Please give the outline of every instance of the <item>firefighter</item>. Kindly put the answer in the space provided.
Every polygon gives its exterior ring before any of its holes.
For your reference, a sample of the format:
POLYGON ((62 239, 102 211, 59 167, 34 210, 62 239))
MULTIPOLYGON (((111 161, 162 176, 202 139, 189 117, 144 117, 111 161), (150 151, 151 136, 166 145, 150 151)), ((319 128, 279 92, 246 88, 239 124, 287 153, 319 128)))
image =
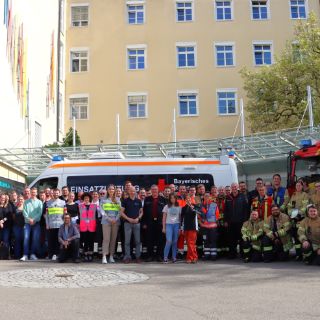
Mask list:
POLYGON ((266 222, 264 224, 264 229, 265 235, 262 240, 263 248, 263 256, 265 262, 270 262, 274 260, 278 260, 283 261, 288 260, 289 256, 289 252, 293 245, 291 237, 291 225, 290 218, 284 213, 280 212, 280 208, 274 203, 271 208, 272 215, 268 217, 266 222))
POLYGON ((310 196, 310 200, 311 204, 314 204, 318 211, 319 213, 320 211, 320 182, 316 182, 315 185, 315 192, 310 196))
POLYGON ((210 199, 210 194, 206 192, 203 203, 201 206, 199 216, 199 223, 201 232, 203 236, 204 243, 204 247, 203 251, 205 260, 211 260, 215 261, 217 257, 217 228, 218 224, 217 224, 219 217, 219 210, 217 204, 210 199))
POLYGON ((299 239, 302 244, 303 260, 308 266, 313 263, 314 260, 317 265, 320 265, 320 218, 318 214, 317 208, 313 205, 308 205, 308 216, 300 222, 298 229, 298 235, 299 239))
POLYGON ((258 196, 252 200, 251 208, 257 208, 259 214, 259 218, 266 222, 268 217, 271 215, 271 207, 273 203, 273 197, 266 194, 266 189, 264 186, 260 186, 257 188, 258 194, 258 196))
POLYGON ((259 262, 262 260, 261 247, 261 239, 263 235, 263 221, 259 218, 259 214, 257 208, 253 208, 250 215, 250 219, 243 224, 241 231, 243 243, 242 242, 243 254, 243 259, 246 263, 250 261, 255 262, 259 262))
POLYGON ((287 208, 288 215, 290 216, 292 223, 292 236, 294 240, 296 255, 296 260, 302 260, 302 255, 301 244, 298 238, 297 232, 299 223, 305 216, 306 211, 306 207, 309 201, 308 194, 303 191, 303 186, 301 182, 297 182, 295 187, 296 191, 292 195, 288 203, 287 208))

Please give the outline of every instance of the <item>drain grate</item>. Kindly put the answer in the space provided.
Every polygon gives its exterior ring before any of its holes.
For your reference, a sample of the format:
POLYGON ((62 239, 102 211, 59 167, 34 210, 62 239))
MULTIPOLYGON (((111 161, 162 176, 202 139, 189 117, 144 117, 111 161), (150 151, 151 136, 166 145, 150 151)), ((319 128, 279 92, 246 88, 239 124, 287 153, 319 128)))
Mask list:
POLYGON ((70 278, 74 276, 71 274, 55 274, 55 277, 62 278, 70 278))

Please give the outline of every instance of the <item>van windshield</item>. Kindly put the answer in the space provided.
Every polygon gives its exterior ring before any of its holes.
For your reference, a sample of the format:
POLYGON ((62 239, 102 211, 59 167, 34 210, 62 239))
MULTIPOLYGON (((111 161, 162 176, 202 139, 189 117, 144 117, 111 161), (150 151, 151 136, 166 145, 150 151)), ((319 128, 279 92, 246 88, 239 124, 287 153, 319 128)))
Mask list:
POLYGON ((39 190, 42 190, 47 188, 54 189, 52 188, 57 188, 58 184, 58 177, 50 177, 41 179, 39 181, 38 180, 34 186, 35 187, 39 190))

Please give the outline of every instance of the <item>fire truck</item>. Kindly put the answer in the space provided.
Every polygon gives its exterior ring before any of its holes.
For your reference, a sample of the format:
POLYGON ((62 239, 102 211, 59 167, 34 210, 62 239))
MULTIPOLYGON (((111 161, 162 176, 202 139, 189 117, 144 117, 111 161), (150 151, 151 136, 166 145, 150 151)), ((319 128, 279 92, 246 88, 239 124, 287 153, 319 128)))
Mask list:
POLYGON ((313 143, 309 140, 301 140, 301 146, 302 146, 299 150, 290 152, 288 157, 287 164, 287 187, 290 195, 294 192, 297 179, 301 177, 310 185, 315 182, 320 180, 320 141, 313 143))

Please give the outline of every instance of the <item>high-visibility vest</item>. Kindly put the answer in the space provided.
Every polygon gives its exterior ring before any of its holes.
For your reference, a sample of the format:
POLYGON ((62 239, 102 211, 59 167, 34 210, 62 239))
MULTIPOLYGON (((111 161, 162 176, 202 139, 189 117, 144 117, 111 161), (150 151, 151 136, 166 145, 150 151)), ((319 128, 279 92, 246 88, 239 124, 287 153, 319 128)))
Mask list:
POLYGON ((63 207, 48 207, 47 209, 48 215, 63 215, 65 210, 65 208, 63 207))
POLYGON ((200 220, 204 228, 217 228, 217 222, 219 218, 219 209, 216 203, 214 202, 209 203, 211 204, 203 204, 201 207, 201 209, 200 220))
POLYGON ((96 231, 96 214, 97 206, 94 204, 90 204, 89 208, 87 209, 86 205, 82 203, 79 207, 80 215, 80 232, 87 232, 85 231, 94 232, 96 231))

